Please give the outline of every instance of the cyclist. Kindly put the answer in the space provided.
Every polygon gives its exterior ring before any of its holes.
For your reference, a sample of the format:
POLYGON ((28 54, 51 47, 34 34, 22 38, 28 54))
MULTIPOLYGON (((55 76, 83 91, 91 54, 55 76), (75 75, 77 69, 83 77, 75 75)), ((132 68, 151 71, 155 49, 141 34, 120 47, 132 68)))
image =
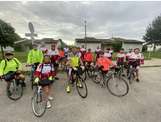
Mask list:
POLYGON ((32 51, 31 49, 28 54, 27 65, 32 65, 32 70, 33 68, 32 72, 31 81, 33 80, 33 73, 36 69, 40 62, 41 64, 43 60, 43 52, 41 50, 37 49, 39 47, 35 44, 34 43, 32 47, 33 47, 32 51))
POLYGON ((6 51, 5 54, 5 59, 2 60, 0 64, 0 78, 3 77, 7 83, 7 87, 9 87, 12 80, 14 79, 21 80, 22 82, 23 87, 27 86, 26 85, 24 81, 25 81, 25 76, 21 73, 22 67, 22 65, 18 59, 14 57, 14 55, 12 51, 6 51))
MULTIPOLYGON (((59 57, 59 53, 57 49, 56 50, 56 45, 54 44, 52 45, 51 46, 51 51, 50 49, 49 54, 51 58, 51 63, 53 63, 55 70, 56 75, 58 70, 59 64, 58 63, 59 57)), ((59 78, 55 76, 55 79, 58 80, 59 78)))
POLYGON ((80 47, 81 56, 81 60, 84 61, 84 55, 86 52, 86 50, 83 44, 81 48, 80 47))
POLYGON ((129 57, 128 65, 130 66, 130 65, 134 67, 135 69, 136 67, 136 81, 139 82, 140 81, 139 78, 139 74, 140 62, 142 58, 140 51, 140 49, 139 48, 135 48, 134 51, 134 53, 133 51, 129 57))
POLYGON ((98 59, 97 60, 96 65, 100 70, 101 68, 101 70, 105 75, 109 70, 111 65, 112 67, 113 65, 113 64, 111 60, 104 56, 104 52, 102 51, 101 51, 98 59))
POLYGON ((69 50, 69 48, 67 46, 65 47, 64 48, 65 57, 67 58, 69 50))
POLYGON ((44 55, 44 58, 43 63, 39 64, 36 70, 34 75, 35 77, 34 83, 39 83, 42 87, 46 97, 45 97, 47 101, 47 108, 50 108, 51 106, 51 105, 50 101, 53 100, 53 97, 51 97, 51 85, 53 82, 55 74, 54 69, 54 67, 52 63, 51 64, 50 56, 48 55, 44 55))
POLYGON ((117 55, 116 58, 117 56, 116 63, 118 66, 123 65, 124 65, 126 57, 125 53, 123 48, 121 49, 120 50, 118 54, 117 52, 117 55))
POLYGON ((110 52, 110 50, 111 49, 107 48, 104 54, 105 57, 111 60, 112 60, 112 56, 110 52))
POLYGON ((126 56, 126 60, 128 63, 128 60, 131 55, 133 51, 132 49, 129 49, 129 52, 127 52, 126 56))
POLYGON ((93 61, 93 55, 90 48, 89 48, 87 52, 86 52, 84 56, 84 60, 87 64, 88 62, 88 67, 93 61))
POLYGON ((72 51, 73 52, 69 54, 71 55, 68 57, 68 62, 67 63, 68 67, 67 72, 68 82, 67 80, 66 92, 69 93, 71 91, 70 82, 72 78, 72 72, 76 71, 80 64, 83 65, 83 63, 81 59, 77 54, 77 49, 74 48, 72 51))
POLYGON ((99 57, 99 53, 101 52, 101 49, 99 47, 99 45, 95 51, 96 57, 96 62, 99 57))

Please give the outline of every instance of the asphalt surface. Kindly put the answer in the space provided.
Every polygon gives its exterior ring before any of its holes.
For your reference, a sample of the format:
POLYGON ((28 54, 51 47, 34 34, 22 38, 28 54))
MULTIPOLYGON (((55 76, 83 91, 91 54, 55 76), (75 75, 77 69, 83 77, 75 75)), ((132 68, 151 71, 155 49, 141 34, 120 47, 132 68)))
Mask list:
POLYGON ((27 81, 27 87, 24 92, 24 96, 19 100, 15 102, 7 98, 5 91, 5 86, 6 86, 5 82, 0 82, 0 122, 161 122, 161 68, 157 67, 153 68, 141 68, 141 83, 134 83, 130 86, 130 90, 128 95, 124 97, 120 98, 113 96, 108 92, 106 88, 102 88, 91 81, 87 80, 88 89, 89 93, 87 98, 83 99, 79 97, 75 88, 74 88, 70 94, 67 94, 64 89, 66 79, 66 75, 61 73, 59 76, 60 80, 56 81, 53 85, 53 92, 54 100, 52 103, 52 108, 47 110, 44 116, 40 118, 35 117, 32 112, 31 105, 31 98, 33 93, 30 87, 30 83, 27 81))

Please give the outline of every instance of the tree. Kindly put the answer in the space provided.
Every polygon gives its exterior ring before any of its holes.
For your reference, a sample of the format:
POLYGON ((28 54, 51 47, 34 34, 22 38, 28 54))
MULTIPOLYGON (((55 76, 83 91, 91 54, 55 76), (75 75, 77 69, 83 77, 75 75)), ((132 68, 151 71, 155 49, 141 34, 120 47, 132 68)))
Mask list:
POLYGON ((122 48, 122 43, 120 42, 113 42, 112 45, 114 51, 117 52, 122 48))
POLYGON ((7 47, 8 46, 13 46, 14 42, 15 41, 20 39, 19 35, 15 33, 15 29, 9 24, 0 19, 0 45, 3 58, 4 58, 4 53, 3 48, 7 47))
POLYGON ((160 45, 161 43, 161 15, 157 17, 156 17, 148 27, 147 26, 146 33, 143 37, 143 39, 147 42, 151 42, 149 43, 154 44, 154 49, 153 49, 155 52, 156 45, 160 45))

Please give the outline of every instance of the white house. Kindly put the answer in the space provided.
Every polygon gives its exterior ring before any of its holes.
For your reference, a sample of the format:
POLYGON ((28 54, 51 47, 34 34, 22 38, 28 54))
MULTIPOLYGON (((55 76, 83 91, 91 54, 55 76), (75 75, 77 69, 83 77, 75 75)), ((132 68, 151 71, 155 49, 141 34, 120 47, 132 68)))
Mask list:
POLYGON ((142 50, 142 46, 143 42, 141 41, 129 39, 118 38, 102 39, 98 39, 91 37, 87 37, 86 39, 82 38, 83 39, 75 39, 75 45, 79 47, 81 47, 83 44, 87 49, 90 48, 91 48, 92 51, 95 51, 97 47, 99 47, 103 50, 106 50, 107 48, 111 48, 113 47, 113 43, 116 43, 117 42, 121 44, 125 51, 128 51, 129 49, 140 48, 138 49, 142 50))

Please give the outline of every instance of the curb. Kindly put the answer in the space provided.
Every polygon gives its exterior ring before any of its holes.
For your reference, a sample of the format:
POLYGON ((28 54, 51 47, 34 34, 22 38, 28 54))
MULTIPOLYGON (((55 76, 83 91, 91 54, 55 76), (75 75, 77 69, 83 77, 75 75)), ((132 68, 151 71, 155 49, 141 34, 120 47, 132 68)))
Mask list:
POLYGON ((141 68, 147 68, 150 67, 148 68, 153 67, 161 67, 161 65, 150 65, 148 66, 141 66, 141 68))

